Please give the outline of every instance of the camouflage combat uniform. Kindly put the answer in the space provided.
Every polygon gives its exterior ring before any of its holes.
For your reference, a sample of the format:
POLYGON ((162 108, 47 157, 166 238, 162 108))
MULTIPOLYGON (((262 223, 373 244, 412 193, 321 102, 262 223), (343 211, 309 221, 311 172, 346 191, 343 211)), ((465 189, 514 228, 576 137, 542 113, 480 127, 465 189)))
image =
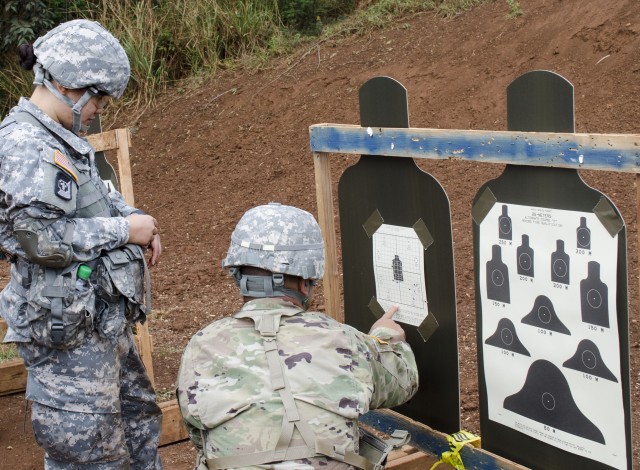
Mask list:
MULTIPOLYGON (((53 348, 34 342, 30 319, 39 309, 32 304, 33 295, 28 274, 41 268, 28 260, 15 235, 14 226, 26 218, 52 223, 46 229, 62 240, 68 221, 75 225, 71 242, 73 250, 72 270, 81 262, 92 263, 104 253, 124 245, 128 237, 128 222, 123 218, 135 212, 117 192, 108 192, 99 177, 92 148, 88 143, 56 122, 23 97, 5 120, 0 132, 0 248, 12 261, 10 281, 0 295, 0 313, 9 326, 4 342, 16 342, 28 370, 27 399, 32 401, 32 423, 37 442, 44 448, 46 469, 89 469, 162 469, 157 450, 161 425, 161 412, 155 401, 155 394, 143 364, 135 348, 129 322, 112 318, 107 324, 91 316, 90 321, 96 321, 95 328, 88 329, 79 345, 69 348, 53 348), (69 197, 77 188, 78 175, 83 175, 95 186, 90 200, 69 197), (106 207, 99 217, 77 217, 75 206, 99 203, 106 207), (28 114, 26 121, 16 116, 28 114)), ((93 311, 92 304, 77 310, 93 311)))
MULTIPOLYGON (((284 411, 280 396, 273 389, 262 340, 251 319, 242 318, 260 311, 269 312, 281 310, 280 325, 276 338, 279 355, 284 365, 283 370, 303 421, 307 421, 318 439, 327 440, 357 452, 358 432, 357 417, 371 409, 396 406, 408 400, 417 390, 418 378, 414 355, 406 342, 397 340, 394 331, 386 328, 377 328, 366 335, 321 313, 305 311, 284 299, 261 298, 248 301, 238 314, 212 323, 194 336, 185 350, 179 372, 177 393, 181 411, 192 441, 199 451, 196 466, 198 470, 207 470, 205 458, 252 453, 275 448, 280 434, 284 411)), ((344 469, 353 468, 347 464, 323 457, 315 457, 299 461, 239 468, 309 469, 313 468, 344 469)), ((301 437, 295 430, 292 444, 300 444, 301 437)))

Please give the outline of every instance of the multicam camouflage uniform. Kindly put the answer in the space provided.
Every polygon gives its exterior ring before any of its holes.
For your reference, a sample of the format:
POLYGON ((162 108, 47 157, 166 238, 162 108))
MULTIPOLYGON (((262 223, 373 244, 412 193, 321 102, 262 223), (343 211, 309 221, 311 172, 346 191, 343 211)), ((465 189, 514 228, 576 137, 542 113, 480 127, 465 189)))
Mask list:
MULTIPOLYGON (((177 393, 182 415, 193 443, 198 449, 197 470, 207 470, 206 458, 252 453, 274 449, 280 434, 284 410, 280 395, 274 391, 261 337, 249 316, 257 312, 282 314, 276 340, 279 354, 285 366, 284 372, 302 419, 310 424, 318 440, 327 440, 357 452, 358 434, 357 417, 371 409, 396 406, 408 400, 417 390, 418 380, 415 359, 407 342, 395 340, 397 333, 387 328, 377 328, 366 335, 321 313, 304 311, 286 300, 275 298, 264 298, 248 301, 238 314, 212 323, 194 336, 185 350, 179 372, 177 393)), ((298 461, 241 468, 308 469, 316 468, 339 469, 354 468, 346 464, 321 456, 298 461)), ((300 445, 301 437, 295 430, 292 445, 300 445)))
POLYGON ((101 255, 124 245, 128 237, 128 222, 123 218, 135 212, 117 192, 108 192, 99 177, 92 148, 88 143, 52 119, 24 97, 7 117, 0 128, 0 249, 12 262, 10 280, 0 295, 0 313, 10 327, 3 341, 16 343, 28 369, 27 399, 32 401, 32 423, 36 440, 45 450, 46 469, 162 469, 157 450, 161 424, 161 412, 155 401, 155 394, 133 341, 130 324, 145 317, 138 315, 125 319, 117 296, 102 310, 104 318, 97 318, 93 288, 85 294, 74 293, 75 271, 81 262, 94 266, 101 255), (81 318, 71 348, 67 345, 51 346, 45 321, 48 310, 38 300, 38 295, 47 293, 36 287, 36 273, 44 273, 49 269, 31 261, 16 237, 16 225, 43 223, 46 227, 38 236, 46 236, 53 240, 64 240, 69 224, 74 226, 70 240, 72 259, 64 271, 70 282, 58 287, 70 295, 64 299, 65 315, 81 318), (83 180, 84 190, 78 190, 83 180))

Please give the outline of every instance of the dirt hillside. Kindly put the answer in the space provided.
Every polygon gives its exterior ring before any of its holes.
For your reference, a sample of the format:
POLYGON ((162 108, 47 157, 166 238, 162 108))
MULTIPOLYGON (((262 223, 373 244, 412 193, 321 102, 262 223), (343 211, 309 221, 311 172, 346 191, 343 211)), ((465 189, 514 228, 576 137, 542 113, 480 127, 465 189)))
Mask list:
MULTIPOLYGON (((159 266, 152 270, 155 314, 149 323, 155 346, 154 368, 158 390, 168 399, 174 387, 180 353, 191 335, 214 319, 233 313, 240 305, 235 288, 220 267, 233 226, 243 212, 254 205, 272 201, 295 205, 316 213, 313 161, 309 148, 308 126, 324 122, 358 124, 358 89, 368 78, 383 75, 397 79, 408 89, 411 126, 429 128, 506 130, 506 85, 526 71, 544 69, 560 73, 575 85, 576 132, 640 134, 640 9, 637 0, 620 0, 604 3, 600 0, 519 0, 525 15, 510 20, 506 1, 495 1, 449 20, 430 14, 417 14, 391 22, 384 30, 358 37, 344 38, 338 36, 272 61, 261 71, 226 71, 194 90, 174 91, 136 123, 121 115, 116 125, 134 128, 132 159, 136 205, 156 217, 160 223, 164 252, 159 266)), ((481 184, 501 174, 501 165, 427 161, 419 164, 441 182, 451 201, 458 301, 462 427, 479 433, 470 203, 481 184)), ((615 173, 584 172, 583 179, 613 199, 626 221, 628 234, 632 406, 635 430, 640 427, 640 325, 638 321, 638 268, 635 176, 615 173)), ((41 454, 28 431, 23 433, 24 399, 21 395, 0 398, 0 446, 3 456, 0 468, 15 469, 41 468, 41 454)), ((187 443, 162 448, 167 469, 189 469, 193 459, 191 445, 187 443)), ((358 159, 352 156, 335 156, 332 160, 333 178, 336 183, 343 169, 358 159)), ((633 463, 640 466, 640 446, 636 445, 633 463)), ((315 307, 323 309, 320 290, 315 307)))

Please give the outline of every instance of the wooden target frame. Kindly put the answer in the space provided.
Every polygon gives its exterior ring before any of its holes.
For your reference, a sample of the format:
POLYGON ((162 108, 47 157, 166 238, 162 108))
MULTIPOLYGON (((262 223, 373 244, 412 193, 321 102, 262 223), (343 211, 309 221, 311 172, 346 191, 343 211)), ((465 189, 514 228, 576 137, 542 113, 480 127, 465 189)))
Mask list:
MULTIPOLYGON (((454 159, 476 162, 635 173, 637 193, 636 216, 640 221, 640 134, 602 134, 467 130, 445 130, 441 129, 365 127, 353 125, 322 123, 309 126, 310 146, 313 155, 318 213, 318 220, 324 236, 326 253, 323 283, 326 311, 335 319, 343 321, 344 317, 340 303, 340 276, 330 160, 332 154, 372 155, 385 157, 445 160, 454 159)), ((412 435, 412 445, 425 454, 437 456, 450 449, 446 435, 389 410, 370 411, 361 421, 382 431, 389 432, 396 428, 409 430, 412 435)), ((496 455, 465 444, 460 453, 464 462, 476 468, 525 468, 496 455)))

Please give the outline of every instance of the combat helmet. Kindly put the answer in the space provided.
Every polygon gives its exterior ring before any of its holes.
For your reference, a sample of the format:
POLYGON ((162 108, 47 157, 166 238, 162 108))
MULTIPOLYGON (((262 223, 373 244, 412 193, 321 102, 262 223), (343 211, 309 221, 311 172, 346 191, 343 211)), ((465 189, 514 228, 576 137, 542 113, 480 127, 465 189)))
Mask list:
POLYGON ((34 54, 37 59, 34 69, 35 74, 34 85, 43 84, 59 99, 72 108, 73 114, 73 133, 82 129, 80 114, 81 110, 91 97, 98 94, 105 94, 117 99, 123 95, 130 77, 130 64, 125 51, 116 38, 97 22, 81 19, 63 23, 37 39, 33 45, 34 54), (52 78, 65 88, 74 89, 88 88, 86 93, 76 102, 59 92, 51 82, 52 78))
POLYGON ((274 203, 253 207, 243 215, 233 231, 227 255, 221 264, 225 268, 230 268, 230 272, 234 276, 243 296, 260 297, 292 296, 299 299, 306 306, 309 296, 302 299, 298 293, 284 288, 284 275, 295 276, 310 280, 312 285, 324 275, 324 245, 321 230, 315 219, 309 212, 290 206, 274 203), (272 272, 271 276, 246 275, 239 272, 241 266, 252 266, 272 272))

